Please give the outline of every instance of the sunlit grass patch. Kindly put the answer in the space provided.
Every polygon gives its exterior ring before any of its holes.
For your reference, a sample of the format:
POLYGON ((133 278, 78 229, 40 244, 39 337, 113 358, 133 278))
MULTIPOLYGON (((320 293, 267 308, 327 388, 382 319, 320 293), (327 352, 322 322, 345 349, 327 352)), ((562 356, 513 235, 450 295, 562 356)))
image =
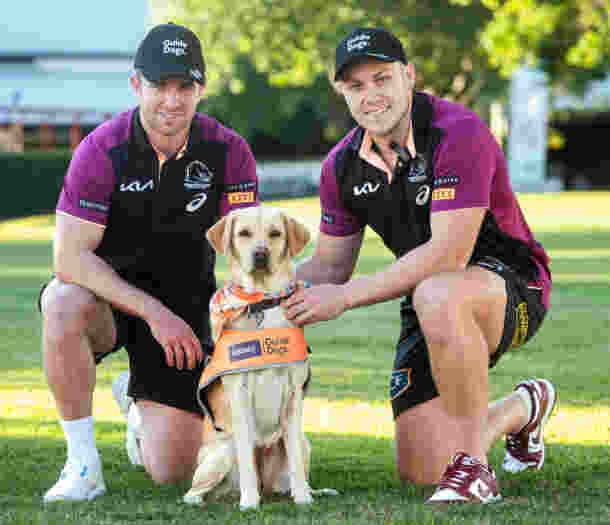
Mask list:
POLYGON ((12 242, 16 241, 27 242, 39 242, 52 240, 55 229, 55 222, 54 215, 44 215, 28 217, 9 221, 0 221, 0 242, 12 242))
POLYGON ((555 412, 547 427, 545 439, 550 442, 564 444, 589 444, 610 445, 610 408, 601 406, 593 407, 566 407, 560 406, 555 412))
MULTIPOLYGON (((584 228, 594 230, 610 230, 610 192, 568 192, 559 194, 519 194, 518 199, 531 229, 536 232, 580 231, 584 228)), ((53 214, 48 214, 0 222, 0 242, 28 241, 27 242, 52 240, 55 222, 53 214)), ((313 234, 317 233, 320 217, 320 205, 318 196, 303 198, 263 202, 263 204, 280 207, 300 218, 307 224, 313 234)), ((373 238, 378 237, 367 228, 367 234, 373 238)))
MULTIPOLYGON (((331 401, 321 398, 307 397, 305 401, 304 414, 304 427, 306 432, 317 434, 358 435, 379 438, 394 438, 394 424, 389 403, 372 403, 362 400, 353 400, 331 401)), ((55 436, 60 433, 59 426, 54 424, 58 420, 53 398, 48 390, 16 390, 1 390, 2 404, 0 408, 0 432, 6 436, 30 436, 34 427, 37 435, 44 436, 55 436)), ((584 407, 574 407, 559 405, 547 427, 545 439, 548 443, 592 445, 610 445, 610 408, 602 406, 584 407)), ((96 421, 105 422, 124 423, 124 419, 120 413, 109 388, 99 388, 94 395, 94 417, 96 421)))
POLYGON ((570 192, 543 194, 519 194, 518 199, 530 227, 535 231, 547 231, 552 232, 592 230, 610 230, 610 215, 608 211, 610 207, 610 192, 570 192))

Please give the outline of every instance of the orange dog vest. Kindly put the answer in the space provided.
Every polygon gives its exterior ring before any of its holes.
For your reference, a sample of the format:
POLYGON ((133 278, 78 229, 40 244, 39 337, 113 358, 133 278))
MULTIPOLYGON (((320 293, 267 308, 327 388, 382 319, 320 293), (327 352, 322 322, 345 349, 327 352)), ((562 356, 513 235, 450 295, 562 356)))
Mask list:
POLYGON ((282 366, 289 366, 308 360, 308 349, 302 328, 270 328, 258 330, 227 330, 223 331, 215 346, 213 355, 203 372, 198 389, 197 398, 205 413, 213 418, 207 402, 206 390, 215 380, 225 375, 282 366))

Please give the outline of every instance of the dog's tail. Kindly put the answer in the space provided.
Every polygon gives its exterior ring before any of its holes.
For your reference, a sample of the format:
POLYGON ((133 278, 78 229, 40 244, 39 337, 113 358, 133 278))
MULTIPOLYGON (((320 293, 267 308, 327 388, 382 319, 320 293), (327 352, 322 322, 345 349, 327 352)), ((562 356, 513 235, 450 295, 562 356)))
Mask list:
POLYGON ((198 466, 193 477, 192 485, 190 489, 185 495, 183 499, 185 503, 198 504, 202 503, 204 496, 223 482, 237 461, 237 456, 235 447, 232 439, 230 435, 224 432, 219 432, 217 439, 203 446, 200 451, 198 457, 198 466))

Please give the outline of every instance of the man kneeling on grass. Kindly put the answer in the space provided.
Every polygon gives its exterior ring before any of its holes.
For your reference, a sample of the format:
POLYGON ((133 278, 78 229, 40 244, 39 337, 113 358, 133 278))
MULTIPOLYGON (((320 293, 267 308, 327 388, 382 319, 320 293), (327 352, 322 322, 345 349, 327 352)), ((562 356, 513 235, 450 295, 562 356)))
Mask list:
POLYGON ((555 405, 556 391, 549 380, 531 379, 520 382, 512 394, 488 406, 488 371, 506 351, 523 345, 538 329, 548 309, 551 279, 546 252, 533 237, 510 185, 504 155, 485 124, 467 108, 414 90, 415 68, 406 58, 401 41, 383 29, 360 28, 348 35, 337 48, 335 82, 358 125, 331 151, 323 165, 320 186, 322 216, 315 255, 298 268, 297 277, 318 285, 298 292, 285 302, 287 318, 303 325, 336 318, 347 310, 402 297, 400 334, 390 386, 396 429, 398 470, 401 478, 417 483, 439 484, 429 503, 492 502, 502 499, 486 455, 497 438, 506 433, 506 454, 502 467, 509 472, 541 468, 544 461, 543 431, 555 405), (370 277, 351 280, 367 224, 377 232, 398 260, 370 277))
POLYGON ((213 352, 208 304, 216 288, 214 274, 215 256, 204 235, 208 228, 233 209, 258 204, 258 188, 255 160, 248 144, 237 133, 196 110, 205 88, 205 65, 198 36, 185 27, 170 23, 153 27, 138 46, 130 81, 139 105, 102 124, 81 142, 72 158, 57 205, 54 257, 56 276, 42 289, 39 304, 43 319, 43 350, 45 371, 67 443, 67 460, 56 483, 43 495, 44 502, 93 500, 106 492, 101 460, 94 437, 93 394, 96 383, 96 365, 111 353, 126 348, 130 366, 113 381, 112 392, 127 423, 126 448, 131 464, 143 467, 154 482, 162 484, 192 480, 203 435, 203 414, 195 396, 205 362, 204 355, 213 352))

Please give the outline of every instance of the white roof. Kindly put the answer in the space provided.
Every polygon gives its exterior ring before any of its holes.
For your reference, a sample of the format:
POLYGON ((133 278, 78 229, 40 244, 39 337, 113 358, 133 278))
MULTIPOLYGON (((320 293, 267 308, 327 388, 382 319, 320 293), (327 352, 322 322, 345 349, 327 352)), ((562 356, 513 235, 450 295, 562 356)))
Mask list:
POLYGON ((45 71, 33 65, 16 65, 0 66, 0 123, 18 120, 28 124, 44 122, 59 124, 67 124, 78 118, 81 122, 94 124, 104 119, 102 114, 108 113, 113 114, 127 109, 137 103, 129 82, 129 72, 130 62, 126 60, 123 71, 99 72, 81 72, 68 70, 45 71))
POLYGON ((52 2, 41 0, 15 0, 2 3, 2 16, 0 16, 0 56, 5 55, 92 54, 134 54, 138 44, 145 34, 151 24, 151 14, 147 0, 105 0, 101 1, 63 0, 52 2))
POLYGON ((68 124, 77 118, 83 123, 97 123, 104 119, 104 115, 116 113, 135 105, 136 101, 129 83, 129 75, 137 46, 151 26, 151 13, 147 0, 105 0, 101 2, 85 2, 81 0, 62 0, 54 3, 41 0, 18 0, 3 5, 0 20, 0 123, 19 120, 27 124, 49 123, 68 124))

